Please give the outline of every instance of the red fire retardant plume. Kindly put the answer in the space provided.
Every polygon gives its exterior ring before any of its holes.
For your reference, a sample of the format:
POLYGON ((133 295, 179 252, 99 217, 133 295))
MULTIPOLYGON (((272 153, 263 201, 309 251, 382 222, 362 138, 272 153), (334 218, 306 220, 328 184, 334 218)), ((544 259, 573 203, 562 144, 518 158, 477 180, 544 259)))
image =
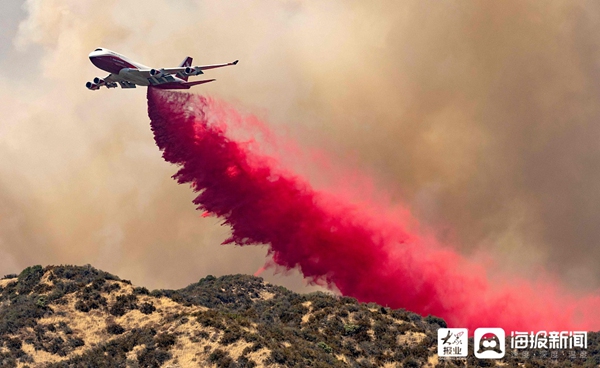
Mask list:
POLYGON ((404 308, 424 315, 431 314, 444 318, 450 326, 473 328, 484 326, 504 328, 508 330, 553 330, 600 329, 599 298, 594 296, 575 296, 549 281, 530 281, 500 278, 495 281, 486 273, 485 268, 453 251, 408 230, 407 225, 381 211, 359 208, 350 201, 345 202, 339 194, 314 190, 306 180, 285 170, 275 158, 252 149, 248 142, 233 137, 238 126, 228 126, 221 105, 205 97, 175 92, 159 91, 148 88, 148 111, 156 142, 165 160, 181 167, 174 177, 180 184, 189 183, 198 194, 194 202, 203 213, 221 218, 231 229, 231 236, 224 243, 241 245, 268 245, 273 262, 288 269, 298 268, 307 279, 338 289, 344 295, 394 308, 404 308))

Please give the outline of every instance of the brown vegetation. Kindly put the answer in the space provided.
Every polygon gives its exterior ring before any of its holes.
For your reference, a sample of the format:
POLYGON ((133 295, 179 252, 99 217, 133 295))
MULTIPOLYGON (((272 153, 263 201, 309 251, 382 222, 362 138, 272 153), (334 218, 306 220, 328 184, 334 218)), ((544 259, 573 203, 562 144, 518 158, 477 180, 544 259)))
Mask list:
MULTIPOLYGON (((362 304, 351 298, 334 296, 320 292, 304 295, 294 293, 282 287, 267 284, 260 278, 243 275, 203 278, 199 282, 179 290, 148 290, 89 266, 79 267, 72 266, 48 267, 34 266, 26 269, 19 275, 8 275, 0 281, 0 367, 117 367, 189 367, 193 366, 232 367, 424 367, 481 366, 472 356, 462 361, 437 361, 437 328, 447 326, 442 319, 431 316, 425 318, 404 310, 393 310, 374 304, 362 304)), ((589 358, 584 362, 561 361, 562 366, 597 365, 598 335, 590 334, 589 358)), ((526 362, 508 357, 501 364, 516 365, 534 362, 540 367, 546 364, 533 359, 526 362)))

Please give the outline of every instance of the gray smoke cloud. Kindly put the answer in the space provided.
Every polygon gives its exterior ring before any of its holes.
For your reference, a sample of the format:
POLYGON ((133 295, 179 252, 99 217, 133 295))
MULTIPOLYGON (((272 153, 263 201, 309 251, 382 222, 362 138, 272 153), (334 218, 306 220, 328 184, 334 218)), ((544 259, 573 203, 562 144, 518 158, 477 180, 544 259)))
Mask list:
MULTIPOLYGON (((192 192, 169 179, 176 169, 163 162, 149 132, 143 89, 91 92, 82 87, 86 81, 105 74, 90 64, 86 54, 101 45, 151 66, 174 66, 189 54, 198 64, 241 60, 238 66, 210 72, 218 81, 192 90, 226 100, 266 120, 275 130, 287 132, 303 145, 331 151, 340 166, 357 167, 371 175, 395 202, 407 204, 419 220, 445 242, 474 257, 495 258, 502 268, 533 275, 541 268, 558 274, 571 285, 584 288, 599 286, 600 195, 597 181, 600 171, 598 88, 600 14, 597 3, 563 1, 544 3, 531 1, 463 2, 258 1, 232 2, 151 0, 144 2, 125 1, 27 0, 22 8, 0 4, 7 31, 0 39, 1 62, 0 93, 3 114, 0 124, 0 273, 16 272, 30 264, 89 263, 151 287, 180 287, 207 274, 253 273, 264 263, 266 249, 219 246, 229 231, 212 218, 201 219, 191 203, 192 192)), ((303 290, 301 277, 265 273, 270 280, 303 290)), ((309 175, 318 181, 317 170, 309 175)))

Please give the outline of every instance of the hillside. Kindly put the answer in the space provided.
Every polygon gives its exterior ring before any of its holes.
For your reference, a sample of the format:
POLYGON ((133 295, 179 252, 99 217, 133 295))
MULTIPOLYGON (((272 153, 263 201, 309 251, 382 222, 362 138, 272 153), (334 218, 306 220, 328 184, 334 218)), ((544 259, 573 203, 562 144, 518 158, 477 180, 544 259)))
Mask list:
MULTIPOLYGON (((283 367, 423 367, 464 365, 479 366, 480 362, 471 357, 467 360, 437 362, 437 329, 446 323, 437 317, 423 317, 404 310, 393 310, 374 304, 362 304, 351 298, 333 296, 320 292, 303 295, 266 283, 260 278, 243 275, 224 276, 219 278, 208 276, 180 290, 148 290, 89 266, 34 266, 26 269, 19 275, 7 275, 0 282, 0 367, 260 367, 264 366, 283 367)), ((590 333, 590 348, 586 366, 597 366, 598 336, 590 333)), ((507 357, 501 364, 516 365, 524 362, 507 357)), ((544 361, 528 360, 536 366, 544 366, 544 361)), ((572 362, 563 359, 558 364, 565 367, 572 362)))

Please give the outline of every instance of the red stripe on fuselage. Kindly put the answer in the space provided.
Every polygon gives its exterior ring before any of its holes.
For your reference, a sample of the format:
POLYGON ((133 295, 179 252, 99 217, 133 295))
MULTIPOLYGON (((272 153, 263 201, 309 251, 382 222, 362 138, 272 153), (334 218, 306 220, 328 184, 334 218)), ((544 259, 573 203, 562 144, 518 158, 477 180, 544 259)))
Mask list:
POLYGON ((104 55, 100 56, 91 56, 90 61, 98 68, 113 74, 119 74, 119 71, 124 68, 130 68, 137 69, 137 67, 126 61, 118 57, 110 55, 104 55))

